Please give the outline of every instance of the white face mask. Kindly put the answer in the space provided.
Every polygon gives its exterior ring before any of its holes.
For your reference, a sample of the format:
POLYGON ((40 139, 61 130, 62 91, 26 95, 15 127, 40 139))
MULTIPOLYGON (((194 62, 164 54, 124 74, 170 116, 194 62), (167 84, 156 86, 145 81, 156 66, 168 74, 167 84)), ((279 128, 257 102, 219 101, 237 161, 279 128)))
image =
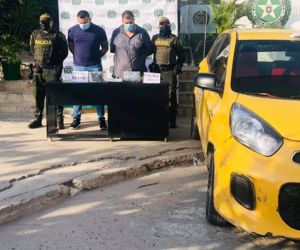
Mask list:
POLYGON ((85 31, 89 28, 91 23, 89 21, 88 23, 80 24, 79 25, 82 30, 85 31))

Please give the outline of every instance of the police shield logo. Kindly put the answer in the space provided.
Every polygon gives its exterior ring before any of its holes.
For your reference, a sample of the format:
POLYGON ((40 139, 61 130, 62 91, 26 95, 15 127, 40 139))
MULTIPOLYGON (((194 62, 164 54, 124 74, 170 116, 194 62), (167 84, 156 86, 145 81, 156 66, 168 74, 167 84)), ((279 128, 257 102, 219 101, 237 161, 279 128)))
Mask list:
POLYGON ((95 4, 98 5, 104 5, 105 1, 106 0, 95 0, 95 4))
POLYGON ((117 15, 116 11, 112 10, 109 10, 107 13, 107 17, 111 19, 117 18, 116 17, 117 15))
POLYGON ((74 69, 70 66, 65 66, 64 69, 64 73, 67 74, 72 74, 73 70, 74 69))
POLYGON ((253 2, 252 9, 252 16, 251 21, 255 24, 262 24, 264 25, 269 24, 280 24, 284 26, 288 20, 291 12, 291 4, 290 0, 257 0, 253 2))
POLYGON ((176 24, 175 23, 171 23, 171 30, 174 31, 175 31, 176 27, 176 24))
POLYGON ((134 15, 134 17, 140 17, 140 11, 136 9, 133 9, 132 11, 134 15))
POLYGON ((202 25, 207 25, 209 23, 210 17, 208 12, 202 10, 197 12, 193 15, 193 22, 195 25, 204 26, 202 25))
POLYGON ((72 5, 80 5, 81 4, 81 0, 72 0, 72 5))
POLYGON ((163 16, 163 9, 156 9, 154 12, 154 16, 157 17, 163 16))
POLYGON ((145 23, 143 26, 143 27, 147 32, 151 32, 152 30, 152 25, 149 23, 145 23))
POLYGON ((112 74, 114 70, 114 66, 113 65, 109 67, 109 72, 112 74))
POLYGON ((255 8, 255 13, 258 18, 264 22, 271 23, 278 20, 278 19, 284 15, 284 10, 285 6, 283 1, 277 0, 272 0, 274 1, 268 0, 259 0, 256 5, 255 8))
POLYGON ((70 19, 70 13, 67 11, 63 11, 61 14, 61 19, 70 19))

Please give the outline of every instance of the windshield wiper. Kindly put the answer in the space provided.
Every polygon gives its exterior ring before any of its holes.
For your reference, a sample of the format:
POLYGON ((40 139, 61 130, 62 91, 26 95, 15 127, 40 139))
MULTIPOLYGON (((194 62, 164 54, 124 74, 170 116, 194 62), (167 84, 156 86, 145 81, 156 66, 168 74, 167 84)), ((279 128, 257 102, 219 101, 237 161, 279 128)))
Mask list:
POLYGON ((272 94, 264 92, 239 92, 242 94, 250 95, 263 96, 273 98, 277 98, 279 97, 272 94))
POLYGON ((292 99, 300 99, 300 94, 298 95, 293 95, 295 96, 289 95, 284 95, 280 96, 271 94, 264 92, 241 92, 239 93, 249 95, 262 96, 271 98, 275 98, 292 99))
POLYGON ((296 95, 294 96, 290 96, 290 98, 295 99, 300 99, 300 95, 296 95))

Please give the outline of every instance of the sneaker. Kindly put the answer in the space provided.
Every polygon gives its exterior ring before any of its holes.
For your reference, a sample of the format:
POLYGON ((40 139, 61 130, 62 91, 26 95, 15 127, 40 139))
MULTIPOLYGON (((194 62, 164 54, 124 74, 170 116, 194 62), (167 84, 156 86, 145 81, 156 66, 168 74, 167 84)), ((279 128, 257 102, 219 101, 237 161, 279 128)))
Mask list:
POLYGON ((80 119, 76 118, 74 119, 73 120, 73 121, 70 126, 71 126, 72 129, 78 129, 80 126, 80 119))
POLYGON ((102 118, 100 118, 99 123, 100 129, 102 130, 106 130, 107 129, 107 125, 104 117, 102 118))
POLYGON ((36 119, 32 121, 28 126, 30 129, 38 128, 42 127, 42 121, 38 119, 36 119))
POLYGON ((64 129, 65 128, 64 124, 64 120, 62 119, 58 119, 58 129, 64 129))

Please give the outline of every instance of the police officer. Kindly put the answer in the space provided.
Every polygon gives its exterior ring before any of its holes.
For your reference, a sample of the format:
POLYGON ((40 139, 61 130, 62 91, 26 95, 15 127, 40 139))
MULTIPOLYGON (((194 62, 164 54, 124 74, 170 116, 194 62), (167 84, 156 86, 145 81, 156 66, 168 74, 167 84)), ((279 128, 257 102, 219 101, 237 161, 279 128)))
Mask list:
MULTIPOLYGON (((29 125, 30 129, 42 127, 42 123, 45 95, 45 86, 48 81, 56 80, 60 80, 61 77, 63 60, 68 56, 68 46, 64 34, 54 29, 52 17, 47 13, 40 15, 40 29, 33 31, 30 38, 30 48, 33 55, 35 64, 34 65, 32 74, 34 87, 35 107, 35 118, 29 125)), ((63 106, 58 106, 58 129, 64 129, 63 110, 63 106)))
POLYGON ((152 41, 153 45, 154 55, 153 63, 149 69, 153 72, 160 72, 161 74, 162 82, 169 84, 169 116, 170 128, 177 128, 176 122, 177 104, 176 92, 177 86, 177 76, 175 75, 180 74, 183 63, 183 57, 182 48, 180 44, 177 36, 171 33, 171 25, 169 19, 165 17, 161 17, 159 20, 159 34, 153 36, 152 41))

